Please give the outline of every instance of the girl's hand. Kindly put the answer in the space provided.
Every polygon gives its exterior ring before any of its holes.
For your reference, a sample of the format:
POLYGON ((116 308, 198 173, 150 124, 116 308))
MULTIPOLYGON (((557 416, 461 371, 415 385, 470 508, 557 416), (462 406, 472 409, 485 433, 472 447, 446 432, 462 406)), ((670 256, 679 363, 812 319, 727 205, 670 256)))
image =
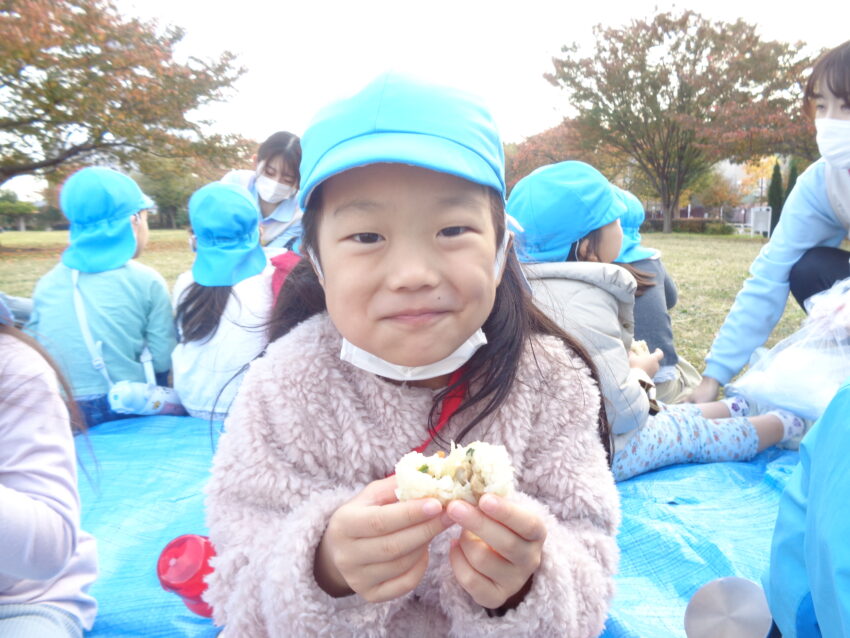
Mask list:
POLYGON ((314 566, 315 578, 320 587, 331 596, 340 597, 356 592, 369 602, 381 602, 393 599, 412 591, 419 583, 428 565, 428 545, 435 536, 453 523, 441 518, 442 506, 437 499, 426 499, 398 502, 395 496, 396 480, 394 476, 370 483, 360 494, 334 512, 317 550, 314 566))
POLYGON ((452 543, 449 556, 452 569, 458 582, 477 604, 489 609, 496 609, 508 603, 513 607, 520 603, 532 576, 541 563, 543 545, 546 535, 546 526, 540 518, 517 505, 495 495, 488 494, 481 497, 478 508, 464 501, 452 501, 447 507, 447 515, 464 529, 460 538, 452 543))
POLYGON ((651 379, 657 374, 660 367, 660 363, 663 358, 663 353, 658 347, 654 352, 647 354, 640 355, 629 352, 629 361, 630 367, 643 369, 651 379))

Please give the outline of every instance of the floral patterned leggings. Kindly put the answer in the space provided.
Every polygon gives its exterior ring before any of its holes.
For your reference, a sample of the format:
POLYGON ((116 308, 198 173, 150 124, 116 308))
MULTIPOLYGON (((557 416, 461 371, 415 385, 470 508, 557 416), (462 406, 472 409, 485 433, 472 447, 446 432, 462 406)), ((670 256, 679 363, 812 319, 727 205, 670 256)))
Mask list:
POLYGON ((616 442, 612 468, 615 480, 620 481, 666 466, 681 463, 698 463, 739 460, 748 460, 757 454, 758 444, 757 432, 751 422, 746 417, 734 417, 718 419, 706 419, 695 404, 664 405, 662 411, 648 418, 645 424, 629 438, 625 438, 621 448, 616 442))

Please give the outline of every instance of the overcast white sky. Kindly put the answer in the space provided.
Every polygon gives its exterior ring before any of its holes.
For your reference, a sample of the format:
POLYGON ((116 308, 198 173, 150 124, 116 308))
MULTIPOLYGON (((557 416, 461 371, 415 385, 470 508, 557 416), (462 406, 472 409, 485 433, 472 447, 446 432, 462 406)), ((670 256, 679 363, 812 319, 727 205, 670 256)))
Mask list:
MULTIPOLYGON (((575 42, 590 49, 593 25, 619 26, 654 14, 656 10, 691 8, 710 18, 732 21, 740 17, 759 26, 763 38, 806 42, 812 50, 836 46, 850 37, 850 5, 844 0, 833 0, 828 11, 823 3, 734 0, 693 0, 679 4, 654 0, 519 0, 509 3, 496 0, 362 0, 330 1, 312 0, 272 2, 257 0, 116 0, 122 13, 184 27, 187 32, 179 54, 212 57, 224 50, 233 51, 247 70, 227 102, 204 111, 203 118, 216 120, 215 130, 236 133, 260 141, 278 129, 302 134, 316 110, 333 99, 352 93, 386 69, 405 71, 464 87, 485 97, 495 115, 505 141, 516 142, 556 124, 568 111, 567 97, 542 77, 564 44, 575 42)), ((6 183, 24 194, 31 189, 31 184, 6 183)))

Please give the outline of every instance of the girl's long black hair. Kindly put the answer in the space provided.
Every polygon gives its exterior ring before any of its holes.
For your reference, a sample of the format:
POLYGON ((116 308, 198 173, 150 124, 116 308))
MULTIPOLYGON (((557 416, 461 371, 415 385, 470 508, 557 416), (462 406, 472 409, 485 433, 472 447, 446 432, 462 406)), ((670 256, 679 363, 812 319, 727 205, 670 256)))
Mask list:
MULTIPOLYGON (((467 363, 460 380, 435 394, 429 419, 429 428, 432 432, 438 418, 443 399, 456 387, 465 385, 470 391, 455 415, 478 405, 477 414, 456 437, 459 442, 478 424, 498 409, 508 396, 513 384, 525 344, 536 334, 556 336, 575 352, 588 367, 593 378, 601 389, 596 367, 583 347, 534 305, 515 253, 512 249, 508 254, 502 279, 497 289, 493 309, 482 327, 488 340, 467 363)), ((277 299, 269 325, 269 342, 286 334, 302 321, 326 310, 324 292, 315 272, 307 259, 302 259, 288 275, 277 299)), ((319 258, 317 239, 318 222, 322 207, 321 185, 313 192, 303 219, 302 253, 310 251, 319 258)), ((498 246, 506 232, 503 200, 495 191, 491 191, 491 208, 498 246)), ((598 416, 598 431, 610 463, 612 454, 611 433, 601 400, 598 416)))
POLYGON ((204 340, 214 336, 218 328, 232 291, 232 286, 204 286, 194 282, 181 293, 177 304, 175 320, 177 324, 181 343, 204 340))

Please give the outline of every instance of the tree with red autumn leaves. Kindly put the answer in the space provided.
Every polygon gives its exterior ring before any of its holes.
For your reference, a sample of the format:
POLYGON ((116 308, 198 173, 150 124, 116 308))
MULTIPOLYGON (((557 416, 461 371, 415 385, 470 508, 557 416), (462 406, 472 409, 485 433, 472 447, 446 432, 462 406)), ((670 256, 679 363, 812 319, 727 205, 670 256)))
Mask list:
POLYGON ((93 159, 126 163, 148 153, 167 157, 215 156, 224 161, 243 150, 237 137, 204 134, 202 123, 190 120, 187 114, 206 104, 221 99, 244 70, 235 66, 234 56, 226 51, 216 61, 191 58, 183 62, 174 59, 174 48, 184 35, 180 28, 168 27, 158 33, 156 24, 122 17, 110 0, 12 0, 0 6, 0 185, 16 175, 29 174, 45 175, 67 164, 88 163, 93 159))
POLYGON ((805 158, 813 148, 814 136, 799 113, 800 83, 811 61, 800 53, 803 43, 792 44, 762 40, 754 27, 740 20, 732 23, 710 21, 691 10, 677 15, 662 12, 650 20, 638 20, 622 28, 595 27, 596 45, 592 57, 581 57, 575 45, 563 47, 563 58, 553 58, 554 72, 545 75, 550 82, 568 90, 586 144, 609 147, 630 158, 651 185, 663 205, 665 232, 672 230, 672 217, 682 193, 722 158, 741 160, 770 153, 792 153, 805 158))

